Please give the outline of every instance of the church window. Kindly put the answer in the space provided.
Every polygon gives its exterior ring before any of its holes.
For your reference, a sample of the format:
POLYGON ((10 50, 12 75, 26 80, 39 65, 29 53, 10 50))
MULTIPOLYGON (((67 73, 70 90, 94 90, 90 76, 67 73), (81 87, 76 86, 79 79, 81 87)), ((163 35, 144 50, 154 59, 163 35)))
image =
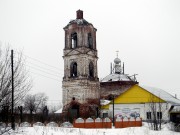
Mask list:
POLYGON ((91 33, 88 33, 88 47, 91 49, 93 49, 93 44, 92 37, 91 33))
POLYGON ((77 46, 77 33, 76 32, 72 34, 71 35, 71 48, 76 48, 77 46))
POLYGON ((89 75, 90 77, 94 77, 94 66, 92 62, 90 62, 89 65, 89 75))
POLYGON ((77 77, 77 64, 78 63, 74 62, 72 64, 71 62, 71 67, 70 72, 71 70, 71 77, 77 77))

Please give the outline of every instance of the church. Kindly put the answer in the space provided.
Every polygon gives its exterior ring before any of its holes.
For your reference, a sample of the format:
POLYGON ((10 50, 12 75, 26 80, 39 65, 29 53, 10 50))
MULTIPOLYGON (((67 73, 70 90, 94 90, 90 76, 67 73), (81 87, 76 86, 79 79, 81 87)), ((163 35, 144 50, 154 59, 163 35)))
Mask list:
POLYGON ((148 120, 152 117, 156 117, 160 119, 169 120, 168 114, 169 108, 173 105, 180 105, 180 100, 179 100, 168 93, 160 89, 149 87, 144 86, 140 86, 136 79, 136 75, 129 76, 124 73, 124 63, 122 64, 118 56, 114 59, 114 63, 111 67, 111 73, 105 77, 101 80, 99 80, 98 75, 98 53, 96 45, 96 35, 97 29, 90 23, 83 18, 83 11, 79 9, 76 13, 76 19, 72 20, 64 27, 65 37, 65 41, 63 53, 64 65, 64 75, 62 83, 63 101, 63 111, 73 118, 76 117, 140 117, 144 120, 148 120))

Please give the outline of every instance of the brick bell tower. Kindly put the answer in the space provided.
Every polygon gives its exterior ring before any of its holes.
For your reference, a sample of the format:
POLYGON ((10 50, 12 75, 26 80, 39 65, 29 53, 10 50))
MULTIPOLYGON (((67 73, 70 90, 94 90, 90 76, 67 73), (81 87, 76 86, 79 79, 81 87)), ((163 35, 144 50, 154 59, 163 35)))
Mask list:
POLYGON ((62 83, 63 95, 63 104, 64 106, 68 104, 72 101, 75 101, 81 104, 88 103, 89 100, 98 100, 99 98, 99 87, 100 87, 97 69, 97 61, 98 59, 96 45, 96 33, 97 29, 90 23, 86 21, 83 17, 83 11, 79 9, 76 13, 76 19, 72 20, 64 27, 65 35, 65 46, 63 51, 64 67, 64 75, 62 83))

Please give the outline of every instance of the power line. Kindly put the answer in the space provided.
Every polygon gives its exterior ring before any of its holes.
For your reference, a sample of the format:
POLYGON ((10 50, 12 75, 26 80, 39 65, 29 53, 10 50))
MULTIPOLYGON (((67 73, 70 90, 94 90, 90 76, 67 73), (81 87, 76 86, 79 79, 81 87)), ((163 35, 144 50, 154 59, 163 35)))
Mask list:
POLYGON ((62 76, 58 76, 56 73, 56 75, 42 70, 32 66, 28 65, 27 66, 41 72, 43 72, 52 76, 54 76, 60 78, 62 76))
MULTIPOLYGON (((22 64, 24 65, 34 69, 37 71, 44 72, 46 74, 59 78, 61 78, 61 76, 58 76, 56 71, 56 74, 48 73, 50 72, 44 71, 43 70, 36 68, 38 67, 34 67, 30 65, 25 65, 23 62, 22 64)), ((45 76, 43 77, 47 77, 47 76, 40 74, 39 75, 45 76)), ((29 72, 33 73, 32 71, 29 72)), ((39 73, 34 73, 36 74, 37 74, 39 73)), ((49 78, 51 78, 50 76, 49 78)), ((47 70, 47 69, 46 68, 46 70, 47 70)), ((58 74, 59 74, 59 73, 58 72, 58 74)), ((62 75, 62 74, 61 73, 61 75, 62 75)))
POLYGON ((31 73, 42 76, 43 77, 48 78, 59 82, 61 81, 54 78, 50 77, 37 73, 30 71, 31 73))
POLYGON ((60 70, 64 70, 57 67, 50 65, 37 59, 24 54, 20 52, 16 52, 18 53, 25 56, 25 57, 40 63, 53 68, 59 71, 60 70))
POLYGON ((60 69, 56 67, 45 63, 39 60, 28 56, 23 54, 25 56, 29 58, 42 64, 46 65, 55 69, 59 71, 60 69))
POLYGON ((37 67, 42 68, 42 69, 51 71, 57 74, 62 74, 62 73, 49 69, 45 68, 31 62, 28 62, 29 65, 29 63, 37 67))
MULTIPOLYGON (((38 65, 31 62, 27 62, 31 64, 29 65, 27 65, 27 66, 36 70, 37 71, 39 71, 52 76, 60 78, 62 77, 57 75, 58 74, 64 75, 63 74, 54 70, 46 68, 43 67, 38 65), (50 72, 47 72, 48 71, 50 72)), ((59 69, 58 68, 45 63, 40 61, 36 59, 23 54, 25 57, 32 59, 47 66, 52 67, 57 70, 57 68, 59 72, 59 69)), ((56 79, 51 77, 45 76, 47 75, 37 73, 30 71, 31 73, 45 77, 51 79, 58 81, 60 81, 56 79)), ((22 55, 22 53, 18 52, 16 53, 18 53, 22 55)), ((21 64, 26 65, 24 63, 21 64)))

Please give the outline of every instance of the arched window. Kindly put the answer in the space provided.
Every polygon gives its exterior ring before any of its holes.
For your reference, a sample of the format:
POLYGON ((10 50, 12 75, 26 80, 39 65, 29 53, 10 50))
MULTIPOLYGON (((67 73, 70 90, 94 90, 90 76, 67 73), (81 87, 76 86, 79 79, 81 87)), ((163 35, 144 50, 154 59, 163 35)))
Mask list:
POLYGON ((90 62, 89 65, 89 75, 90 77, 94 77, 94 66, 92 62, 90 62))
POLYGON ((75 62, 71 63, 70 71, 71 73, 71 77, 77 77, 77 64, 78 63, 75 62))
POLYGON ((71 35, 71 48, 76 48, 77 46, 77 33, 76 32, 72 34, 71 35))
POLYGON ((91 33, 88 33, 88 47, 92 49, 93 49, 93 42, 91 33))

